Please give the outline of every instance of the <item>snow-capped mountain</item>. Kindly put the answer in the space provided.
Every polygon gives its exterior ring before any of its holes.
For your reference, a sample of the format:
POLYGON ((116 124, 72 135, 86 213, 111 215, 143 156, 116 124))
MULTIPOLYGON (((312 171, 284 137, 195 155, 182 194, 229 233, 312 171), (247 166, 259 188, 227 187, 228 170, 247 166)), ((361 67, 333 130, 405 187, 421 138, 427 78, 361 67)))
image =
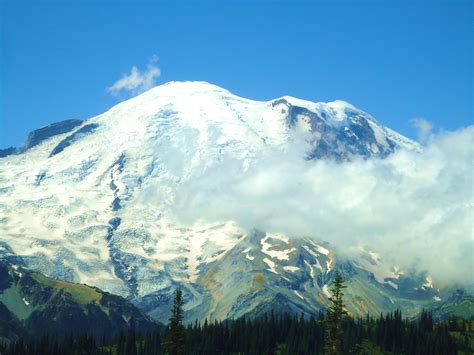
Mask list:
POLYGON ((154 88, 143 94, 117 105, 101 115, 83 121, 70 120, 44 127, 31 133, 23 149, 4 151, 0 160, 0 255, 51 277, 88 284, 129 298, 150 315, 160 319, 166 315, 173 290, 179 284, 185 289, 187 318, 226 318, 278 308, 308 313, 322 309, 327 304, 328 284, 336 267, 342 269, 348 281, 348 308, 356 314, 401 308, 413 313, 422 306, 436 301, 440 297, 429 279, 411 277, 380 260, 375 252, 364 250, 353 260, 339 259, 329 244, 311 239, 297 239, 258 230, 245 230, 234 221, 185 225, 175 217, 172 208, 180 185, 194 179, 228 158, 238 162, 244 171, 267 149, 286 151, 296 144, 304 144, 304 159, 327 159, 343 161, 355 158, 383 158, 398 149, 420 150, 418 144, 385 127, 368 114, 343 101, 316 103, 288 97, 262 102, 241 98, 217 86, 202 82, 172 82, 154 88))

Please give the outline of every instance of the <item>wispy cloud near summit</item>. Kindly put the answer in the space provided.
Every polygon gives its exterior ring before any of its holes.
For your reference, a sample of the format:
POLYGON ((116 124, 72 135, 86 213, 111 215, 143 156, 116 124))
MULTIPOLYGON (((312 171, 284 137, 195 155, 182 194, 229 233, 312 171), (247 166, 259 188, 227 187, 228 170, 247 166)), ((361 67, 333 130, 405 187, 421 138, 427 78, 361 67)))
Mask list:
POLYGON ((426 144, 432 135, 433 125, 431 122, 423 118, 412 118, 411 122, 418 132, 418 141, 422 144, 426 144))
POLYGON ((145 91, 156 85, 156 80, 161 74, 161 70, 157 67, 158 55, 153 55, 148 62, 146 70, 141 72, 136 66, 132 66, 129 74, 125 74, 118 80, 109 87, 107 89, 108 92, 115 96, 119 96, 121 94, 132 95, 136 95, 145 91))

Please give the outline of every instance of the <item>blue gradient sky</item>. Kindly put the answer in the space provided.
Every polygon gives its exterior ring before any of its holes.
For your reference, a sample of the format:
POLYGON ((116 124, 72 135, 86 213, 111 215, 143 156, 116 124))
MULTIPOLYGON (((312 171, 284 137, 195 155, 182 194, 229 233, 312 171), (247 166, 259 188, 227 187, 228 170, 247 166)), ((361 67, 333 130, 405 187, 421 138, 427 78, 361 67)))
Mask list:
POLYGON ((473 116, 473 1, 310 1, 231 1, 223 5, 216 2, 202 2, 102 1, 5 1, 1 3, 1 40, 0 147, 21 144, 29 131, 52 122, 72 118, 87 118, 101 113, 123 99, 112 96, 106 89, 134 66, 144 69, 150 57, 155 54, 160 58, 157 64, 163 74, 156 80, 158 84, 173 80, 205 80, 221 86, 243 97, 265 100, 285 95, 290 95, 315 101, 346 100, 376 117, 384 124, 412 138, 416 138, 416 131, 409 120, 419 116, 432 121, 437 129, 451 130, 471 124, 473 116))

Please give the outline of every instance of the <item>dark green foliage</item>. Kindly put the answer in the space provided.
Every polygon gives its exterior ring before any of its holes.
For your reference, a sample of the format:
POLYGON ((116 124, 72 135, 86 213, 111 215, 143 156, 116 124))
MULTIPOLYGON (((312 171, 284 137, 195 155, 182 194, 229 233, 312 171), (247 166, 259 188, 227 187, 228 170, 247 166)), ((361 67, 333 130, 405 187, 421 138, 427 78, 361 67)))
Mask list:
POLYGON ((343 279, 340 273, 337 271, 333 281, 333 285, 331 291, 331 297, 329 298, 331 303, 327 310, 326 325, 325 331, 326 333, 325 353, 329 355, 338 355, 343 353, 344 330, 343 327, 343 317, 347 314, 343 300, 343 289, 347 287, 343 283, 343 279))
POLYGON ((168 354, 173 355, 177 355, 184 354, 185 344, 185 329, 182 323, 183 317, 183 312, 182 308, 184 304, 182 296, 182 292, 179 287, 176 291, 171 316, 169 320, 168 330, 164 344, 166 350, 168 354))
MULTIPOLYGON (((279 354, 283 355, 306 354, 324 354, 326 317, 322 314, 315 317, 305 318, 301 316, 272 313, 257 319, 242 318, 234 321, 194 323, 183 328, 184 336, 184 345, 180 348, 183 354, 200 354, 204 355, 221 354, 252 354, 256 355, 279 354)), ((434 324, 430 314, 425 311, 417 321, 404 320, 400 312, 395 312, 381 315, 377 318, 368 317, 355 320, 345 316, 342 325, 342 346, 341 354, 385 354, 432 355, 471 354, 473 349, 468 340, 473 338, 472 321, 454 318, 434 324)), ((130 355, 161 355, 170 354, 164 346, 162 340, 170 338, 170 327, 157 327, 153 332, 143 333, 131 330, 125 333, 120 333, 111 340, 97 342, 94 337, 86 334, 80 334, 62 337, 52 337, 46 336, 30 341, 21 339, 8 345, 0 343, 0 354, 5 355, 91 354, 130 355)))

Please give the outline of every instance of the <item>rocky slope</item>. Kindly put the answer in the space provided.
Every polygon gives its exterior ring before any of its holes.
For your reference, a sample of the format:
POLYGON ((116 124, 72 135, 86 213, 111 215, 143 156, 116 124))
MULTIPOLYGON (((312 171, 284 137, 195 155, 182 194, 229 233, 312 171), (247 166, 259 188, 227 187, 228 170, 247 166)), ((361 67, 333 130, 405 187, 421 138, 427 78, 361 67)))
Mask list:
POLYGON ((131 328, 148 331, 157 325, 134 306, 122 298, 89 286, 51 279, 39 273, 32 272, 17 265, 9 265, 5 263, 0 263, 0 339, 14 340, 20 337, 30 337, 48 334, 63 335, 86 332, 100 339, 104 336, 110 337, 120 331, 125 331, 131 328))

